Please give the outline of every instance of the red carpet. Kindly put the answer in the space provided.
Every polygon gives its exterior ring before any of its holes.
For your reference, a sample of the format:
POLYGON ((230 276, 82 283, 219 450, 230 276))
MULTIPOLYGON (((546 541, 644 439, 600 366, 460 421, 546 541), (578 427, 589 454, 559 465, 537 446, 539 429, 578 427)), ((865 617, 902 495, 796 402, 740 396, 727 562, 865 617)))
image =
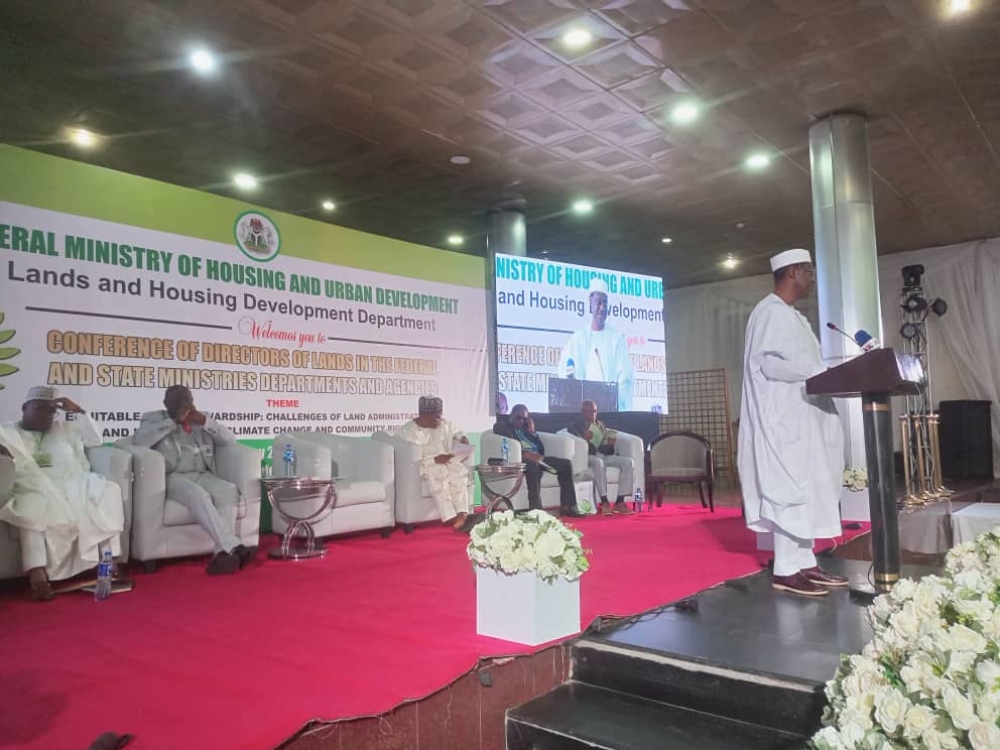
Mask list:
MULTIPOLYGON (((463 549, 468 538, 435 526, 383 540, 376 534, 332 541, 326 559, 295 563, 265 559, 235 577, 209 577, 203 572, 204 561, 167 564, 153 576, 138 575, 137 589, 99 604, 83 593, 61 595, 46 605, 24 601, 20 592, 0 598, 0 747, 83 750, 103 731, 136 734, 135 750, 259 749, 273 747, 313 718, 330 719, 381 713, 406 700, 427 696, 475 666, 479 656, 524 653, 532 649, 475 635, 474 576, 463 549)), ((738 509, 720 509, 713 515, 695 506, 668 506, 629 517, 590 517, 578 522, 593 563, 581 588, 583 624, 602 614, 635 614, 759 568, 752 535, 744 528, 738 509)))

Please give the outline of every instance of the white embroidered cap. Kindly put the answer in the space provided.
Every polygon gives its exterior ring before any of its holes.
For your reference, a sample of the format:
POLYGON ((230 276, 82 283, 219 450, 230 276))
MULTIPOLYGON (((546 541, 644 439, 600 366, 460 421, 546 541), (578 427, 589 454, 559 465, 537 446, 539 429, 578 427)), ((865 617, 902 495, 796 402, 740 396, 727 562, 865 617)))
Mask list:
POLYGON ((589 293, 602 293, 608 296, 609 290, 607 283, 600 278, 594 277, 589 281, 589 293))
POLYGON ((812 263, 812 259, 808 250, 799 248, 784 251, 774 256, 770 260, 770 264, 772 272, 776 271, 784 267, 796 264, 805 263, 812 263))
POLYGON ((37 401, 55 401, 57 398, 57 389, 47 386, 36 386, 29 389, 24 402, 37 401))

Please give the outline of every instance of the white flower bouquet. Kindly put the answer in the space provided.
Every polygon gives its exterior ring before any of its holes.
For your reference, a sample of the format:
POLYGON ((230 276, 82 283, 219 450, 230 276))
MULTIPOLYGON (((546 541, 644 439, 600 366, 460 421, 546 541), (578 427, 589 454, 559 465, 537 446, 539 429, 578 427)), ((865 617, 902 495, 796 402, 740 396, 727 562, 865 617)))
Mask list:
POLYGON ((854 469, 845 469, 842 478, 842 485, 853 492, 857 492, 862 491, 868 487, 868 477, 866 468, 858 468, 854 469))
POLYGON ((582 533, 565 525, 555 517, 541 510, 533 510, 516 515, 511 511, 490 514, 487 519, 473 528, 467 550, 468 558, 477 566, 493 569, 509 575, 532 572, 547 583, 561 576, 570 581, 578 580, 590 566, 580 541, 582 533))
POLYGON ((867 613, 875 634, 861 655, 845 656, 835 677, 825 687, 829 704, 822 720, 826 726, 811 739, 816 750, 997 750, 1000 746, 1000 534, 995 531, 950 550, 943 575, 900 581, 889 594, 878 597, 867 613))

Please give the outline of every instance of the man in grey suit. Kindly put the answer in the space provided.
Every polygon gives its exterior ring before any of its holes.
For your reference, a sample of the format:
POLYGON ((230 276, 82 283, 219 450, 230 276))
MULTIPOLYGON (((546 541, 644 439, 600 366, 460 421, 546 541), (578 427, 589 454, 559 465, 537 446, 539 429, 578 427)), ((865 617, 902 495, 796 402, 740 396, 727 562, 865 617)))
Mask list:
POLYGON ((206 570, 210 574, 236 573, 253 559, 258 548, 243 546, 235 535, 233 525, 229 520, 240 495, 235 485, 216 476, 215 447, 235 445, 235 437, 229 429, 195 408, 191 392, 187 387, 176 385, 167 389, 164 398, 165 410, 144 413, 133 440, 136 445, 154 449, 164 456, 167 478, 167 493, 170 498, 184 505, 199 524, 214 540, 216 551, 206 570))

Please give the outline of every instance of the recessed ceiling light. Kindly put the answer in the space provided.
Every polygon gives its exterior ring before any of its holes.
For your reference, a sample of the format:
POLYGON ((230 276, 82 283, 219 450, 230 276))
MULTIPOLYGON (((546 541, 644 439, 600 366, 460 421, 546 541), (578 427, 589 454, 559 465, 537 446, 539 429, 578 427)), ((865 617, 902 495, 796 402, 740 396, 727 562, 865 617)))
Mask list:
POLYGON ((697 119, 699 112, 699 107, 693 102, 683 102, 674 107, 671 113, 671 120, 676 124, 681 125, 688 124, 697 119))
POLYGON ((739 264, 739 259, 730 256, 723 260, 721 265, 726 269, 735 269, 739 264))
POLYGON ((948 0, 948 5, 947 10, 949 15, 957 15, 969 11, 971 8, 971 0, 948 0))
POLYGON ((569 49, 576 49, 584 46, 592 42, 593 36, 590 31, 580 28, 568 30, 563 36, 562 41, 569 49))
POLYGON ((668 237, 663 237, 660 241, 664 244, 669 244, 672 242, 672 238, 668 237))
POLYGON ((768 154, 760 152, 748 156, 745 163, 748 168, 754 170, 760 170, 765 168, 770 164, 771 158, 768 154))
POLYGON ((579 200, 574 202, 572 207, 574 212, 578 214, 585 214, 590 213, 593 209, 593 203, 588 200, 579 200))
POLYGON ((449 160, 452 164, 461 165, 466 165, 471 163, 471 157, 464 155, 452 155, 449 160))
POLYGON ((204 48, 200 48, 191 52, 189 56, 189 62, 196 72, 203 74, 208 74, 214 72, 217 67, 217 59, 211 52, 204 48))
POLYGON ((242 189, 246 190, 255 189, 258 185, 258 180, 253 176, 246 173, 238 173, 233 176, 233 181, 236 186, 242 189))
POLYGON ((89 148, 93 146, 97 143, 97 138, 95 134, 88 130, 81 128, 74 128, 70 133, 70 140, 76 145, 82 148, 89 148))
POLYGON ((455 234, 447 236, 447 241, 449 245, 455 246, 459 246, 463 244, 464 240, 462 236, 455 234))
POLYGON ((336 206, 334 202, 329 200, 326 200, 321 204, 323 209, 327 211, 331 211, 335 210, 336 206))

